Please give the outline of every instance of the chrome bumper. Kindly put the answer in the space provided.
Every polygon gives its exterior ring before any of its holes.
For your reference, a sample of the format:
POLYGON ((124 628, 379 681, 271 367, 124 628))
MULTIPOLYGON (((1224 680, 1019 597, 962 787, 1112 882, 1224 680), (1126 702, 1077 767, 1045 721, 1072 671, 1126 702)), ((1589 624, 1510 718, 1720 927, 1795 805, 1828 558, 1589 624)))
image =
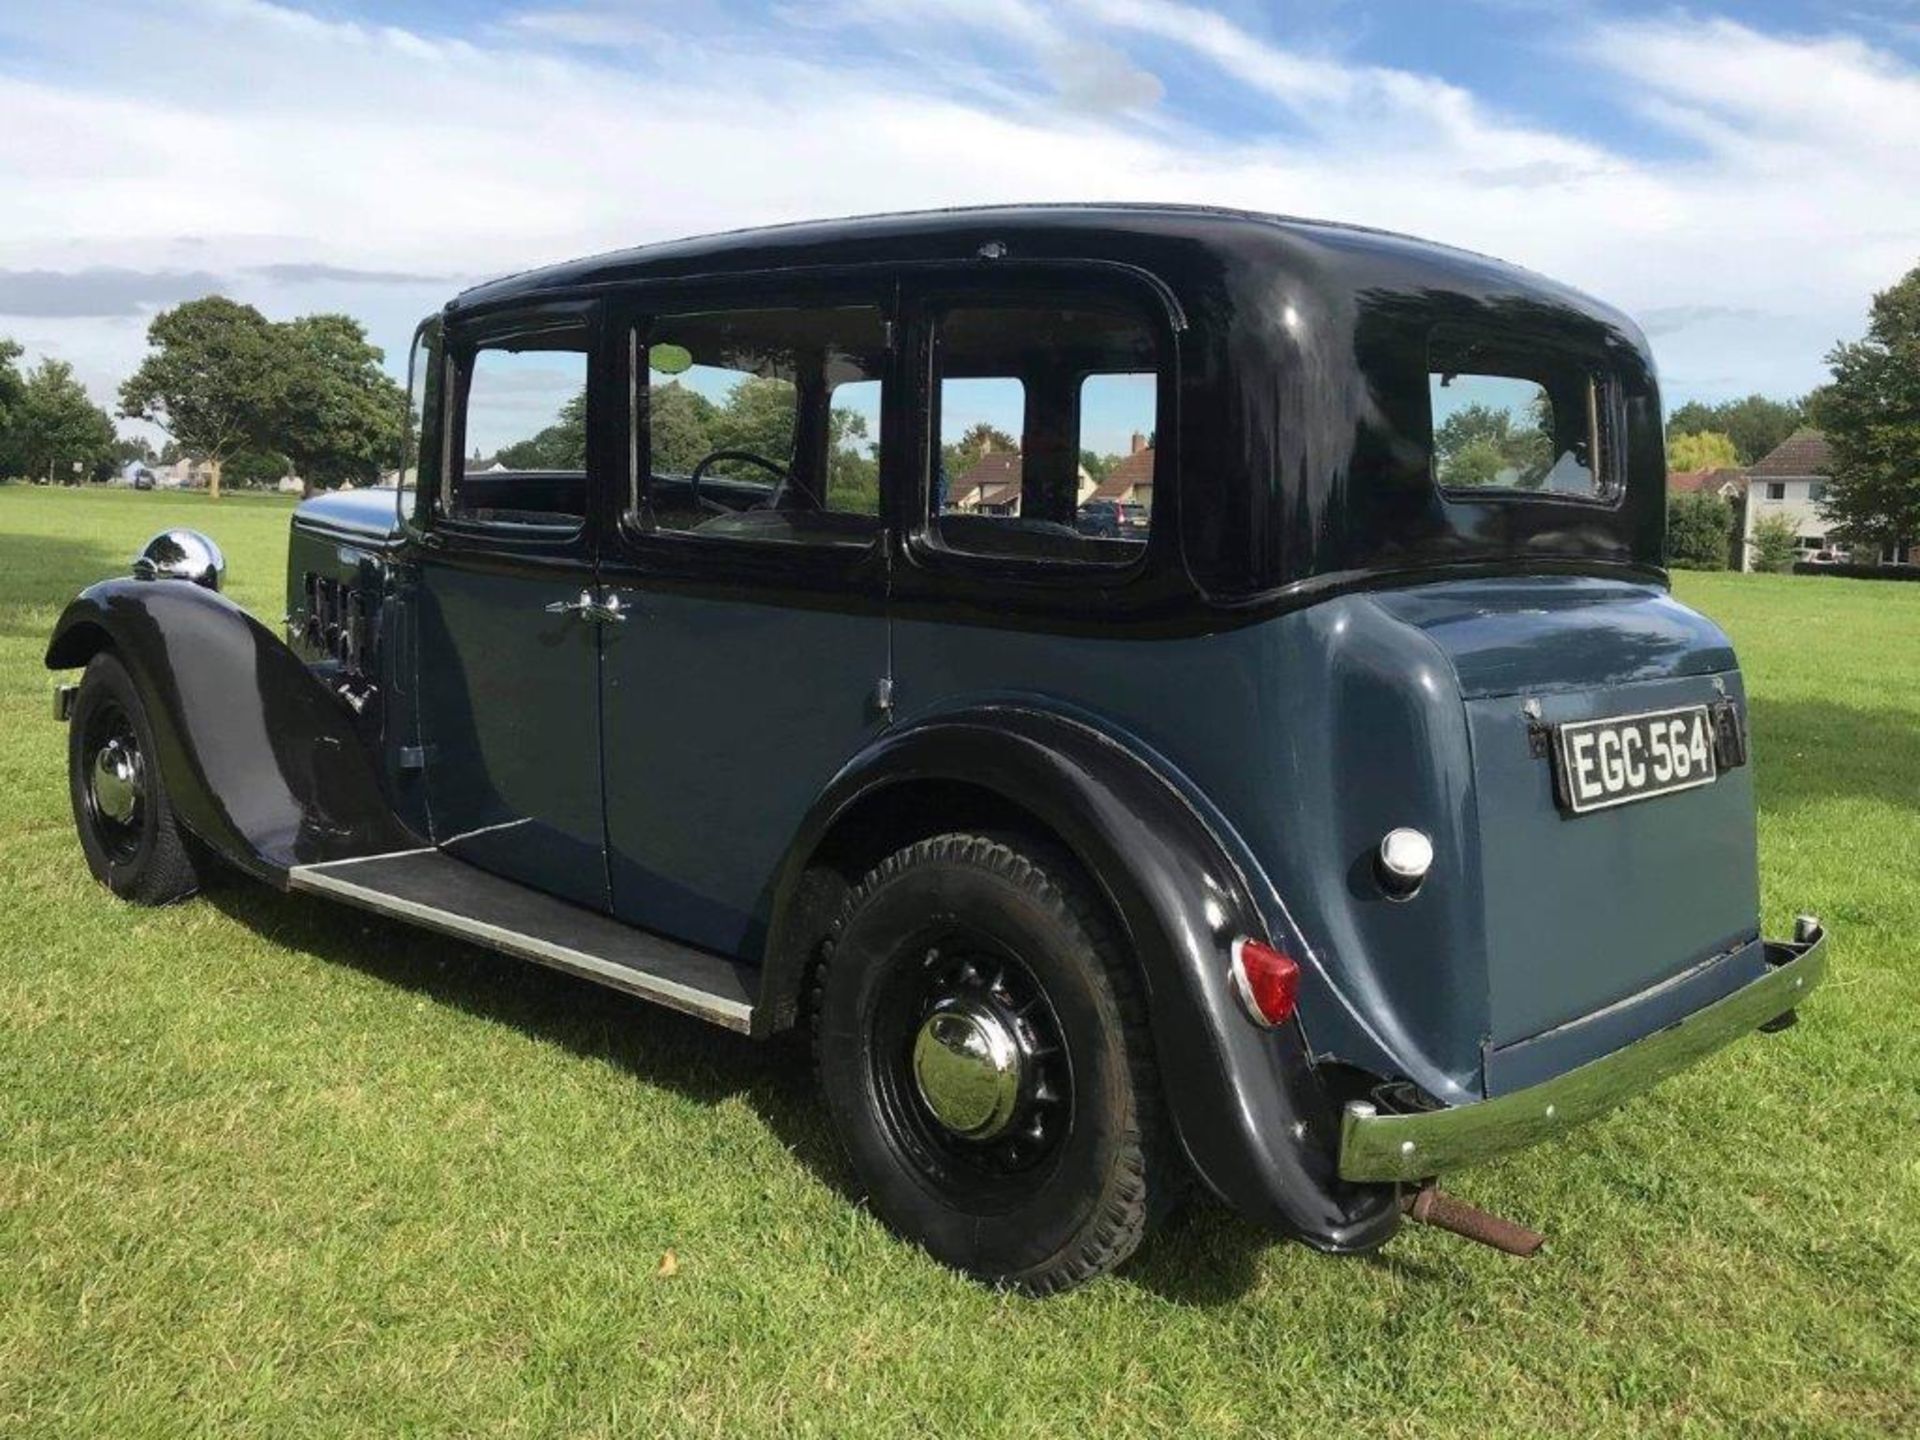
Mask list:
POLYGON ((1558 1135, 1645 1090, 1724 1045, 1792 1010, 1825 977, 1825 935, 1815 924, 1810 935, 1792 942, 1767 941, 1766 952, 1773 969, 1743 988, 1657 1032, 1538 1085, 1494 1098, 1439 1110, 1400 1114, 1380 1113, 1367 1102, 1350 1102, 1343 1113, 1338 1169, 1344 1179, 1364 1181, 1416 1181, 1455 1168, 1485 1161, 1558 1135))

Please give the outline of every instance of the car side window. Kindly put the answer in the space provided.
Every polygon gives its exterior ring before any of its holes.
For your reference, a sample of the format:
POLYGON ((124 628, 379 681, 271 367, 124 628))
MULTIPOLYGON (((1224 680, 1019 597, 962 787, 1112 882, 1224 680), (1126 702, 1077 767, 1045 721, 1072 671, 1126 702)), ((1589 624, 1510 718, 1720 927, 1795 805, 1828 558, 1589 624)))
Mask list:
POLYGON ((1159 364, 1155 333, 1144 317, 1119 304, 1075 300, 1062 303, 961 304, 935 314, 932 351, 933 370, 928 525, 933 541, 951 551, 995 557, 1123 566, 1138 558, 1150 533, 1156 457, 1159 364))
POLYGON ((634 481, 631 519, 642 531, 787 544, 865 546, 882 529, 879 463, 887 325, 877 307, 845 307, 712 311, 655 317, 636 333, 634 348, 634 481))
POLYGON ((447 519, 460 523, 542 529, 564 534, 578 530, 587 514, 588 342, 584 330, 570 328, 490 339, 468 350, 459 366, 458 449, 452 449, 443 471, 442 511, 447 519))

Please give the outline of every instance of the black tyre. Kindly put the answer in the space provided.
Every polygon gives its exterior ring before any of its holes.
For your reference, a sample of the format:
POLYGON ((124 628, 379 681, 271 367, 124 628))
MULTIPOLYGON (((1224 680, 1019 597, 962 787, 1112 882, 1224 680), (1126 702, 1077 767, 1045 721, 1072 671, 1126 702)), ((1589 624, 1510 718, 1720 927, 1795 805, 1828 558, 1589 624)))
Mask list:
POLYGON ((104 651, 94 657, 85 671, 69 720, 70 795, 81 845, 93 875, 121 898, 144 905, 163 905, 193 893, 201 882, 190 842, 179 826, 161 784, 152 729, 138 688, 116 656, 104 651))
POLYGON ((836 1128, 879 1216, 950 1266, 990 1282, 1040 1294, 1066 1289, 1115 1268, 1136 1249, 1171 1177, 1162 1152, 1158 1086, 1136 977, 1100 910, 1059 855, 1019 838, 950 834, 919 841, 883 861, 855 887, 833 931, 815 992, 815 1030, 822 1085, 836 1128))

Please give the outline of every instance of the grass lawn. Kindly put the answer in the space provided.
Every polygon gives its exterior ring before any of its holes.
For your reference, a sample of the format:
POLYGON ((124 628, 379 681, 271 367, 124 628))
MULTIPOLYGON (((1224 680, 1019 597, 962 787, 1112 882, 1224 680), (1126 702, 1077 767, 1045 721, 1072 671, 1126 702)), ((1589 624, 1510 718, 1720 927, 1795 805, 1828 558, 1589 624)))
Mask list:
POLYGON ((63 729, 50 721, 42 646, 63 602, 168 523, 204 527, 227 548, 231 594, 272 623, 282 611, 285 501, 1 487, 0 507, 0 1434, 12 1436, 984 1434, 1884 1434, 1920 1432, 1920 966, 1920 585, 1777 577, 1681 576, 1679 592, 1733 633, 1751 680, 1768 930, 1812 909, 1833 929, 1833 977, 1794 1030, 1738 1046, 1564 1143, 1454 1178, 1456 1193, 1549 1232, 1544 1257, 1520 1263, 1433 1231, 1408 1230, 1374 1261, 1328 1260, 1204 1207, 1177 1219, 1118 1277, 1044 1304, 990 1293, 938 1268, 852 1205, 806 1070, 791 1046, 760 1047, 552 973, 242 882, 159 913, 116 904, 86 876, 67 812, 63 729))

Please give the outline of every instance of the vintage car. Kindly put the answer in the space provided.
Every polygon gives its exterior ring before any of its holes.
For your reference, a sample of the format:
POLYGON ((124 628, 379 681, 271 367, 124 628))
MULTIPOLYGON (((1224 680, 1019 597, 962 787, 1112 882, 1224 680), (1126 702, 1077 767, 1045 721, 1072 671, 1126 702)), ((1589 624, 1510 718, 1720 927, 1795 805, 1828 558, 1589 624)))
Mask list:
POLYGON ((1410 1216, 1525 1252, 1539 1237, 1438 1194, 1434 1176, 1559 1135, 1741 1033, 1786 1025, 1825 967, 1819 923, 1761 938, 1746 693, 1727 637, 1668 593, 1661 405, 1646 341, 1627 317, 1552 281, 1482 256, 1354 227, 1198 207, 996 208, 797 225, 657 245, 519 275, 464 292, 417 332, 408 459, 398 487, 316 497, 293 516, 284 637, 221 595, 218 548, 192 531, 157 537, 128 577, 87 589, 59 619, 46 663, 85 675, 60 689, 78 834, 91 870, 118 896, 154 904, 188 895, 214 864, 564 970, 759 1038, 810 1029, 827 1110, 877 1214, 944 1262, 995 1283, 1048 1293, 1115 1267, 1191 1181, 1261 1224, 1329 1253, 1373 1252, 1410 1216), (1157 434, 1144 530, 1089 536, 1076 523, 1080 455, 1157 434), (980 453, 997 457, 970 495, 940 480, 980 453))

